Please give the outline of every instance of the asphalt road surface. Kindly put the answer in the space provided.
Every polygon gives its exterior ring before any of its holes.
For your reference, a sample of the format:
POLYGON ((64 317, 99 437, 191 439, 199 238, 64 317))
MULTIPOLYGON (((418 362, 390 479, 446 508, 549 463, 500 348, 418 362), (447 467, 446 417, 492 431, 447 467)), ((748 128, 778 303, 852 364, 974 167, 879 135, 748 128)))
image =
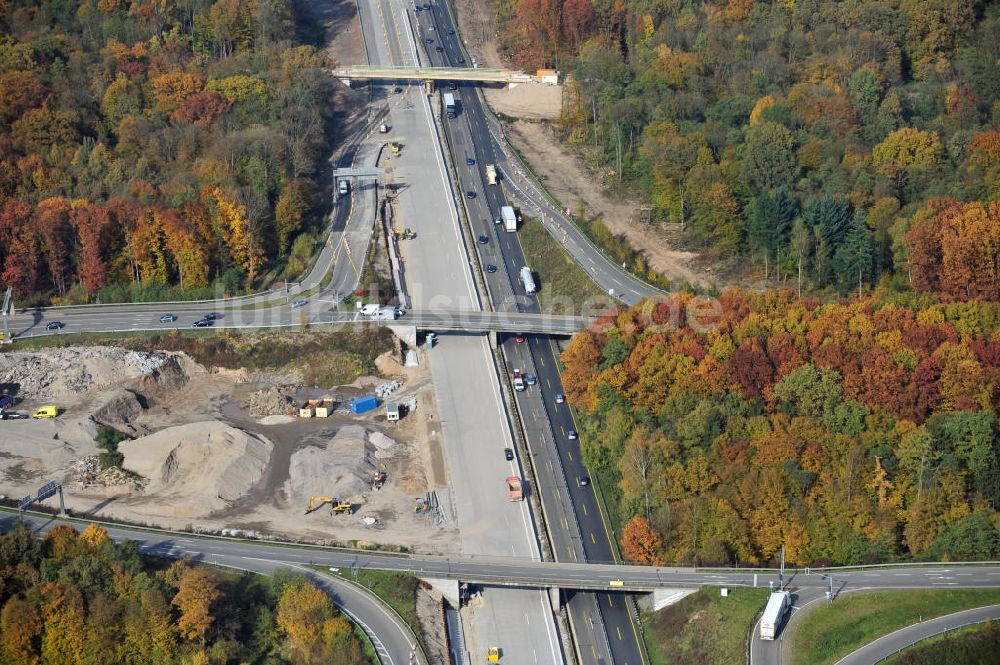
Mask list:
MULTIPOLYGON (((555 348, 547 337, 528 336, 526 345, 516 343, 513 335, 508 335, 503 345, 509 371, 516 367, 537 376, 538 385, 516 396, 547 519, 546 524, 556 560, 614 561, 615 553, 593 486, 585 481, 590 476, 583 463, 578 441, 568 439, 568 431, 577 429, 568 406, 555 404, 554 395, 563 392, 555 348)), ((486 236, 487 243, 477 242, 480 265, 492 263, 501 269, 485 278, 496 310, 540 313, 536 300, 526 295, 518 273, 526 263, 517 233, 508 232, 494 222, 506 201, 502 188, 486 183, 485 167, 502 159, 491 133, 486 110, 476 85, 460 83, 453 92, 460 106, 456 117, 444 120, 462 193, 471 192, 476 196, 463 198, 473 237, 486 236)), ((584 663, 632 665, 645 664, 644 650, 636 625, 635 609, 630 600, 610 594, 569 594, 566 601, 576 640, 577 652, 584 663)), ((432 65, 459 65, 462 52, 451 16, 445 4, 434 4, 431 10, 418 13, 422 34, 444 49, 428 54, 432 65)), ((620 279, 622 273, 614 269, 615 279, 620 279)))
POLYGON ((838 660, 834 665, 872 665, 918 642, 946 631, 989 620, 1000 619, 1000 605, 992 605, 987 607, 977 608, 958 612, 908 626, 876 640, 838 660))
MULTIPOLYGON (((512 503, 508 500, 505 478, 513 473, 512 464, 504 459, 503 449, 512 445, 506 411, 499 397, 499 383, 489 344, 483 336, 448 335, 428 355, 439 408, 439 421, 448 472, 448 488, 441 496, 459 526, 462 551, 467 554, 515 556, 530 561, 540 558, 537 538, 527 502, 512 503)), ((416 239, 400 242, 407 293, 414 309, 481 312, 482 305, 473 275, 470 252, 463 233, 446 165, 447 159, 432 114, 432 104, 420 85, 401 85, 402 93, 392 93, 393 83, 385 82, 372 86, 401 101, 390 103, 390 139, 402 144, 401 154, 390 161, 396 196, 396 225, 416 231, 416 239)), ((474 612, 475 620, 466 625, 467 647, 475 657, 481 657, 487 646, 501 646, 510 662, 547 664, 564 662, 548 595, 537 590, 491 588, 483 594, 483 605, 474 612)), ((378 0, 359 4, 369 58, 381 64, 414 64, 422 57, 416 46, 419 35, 413 31, 413 18, 403 0, 378 0)))

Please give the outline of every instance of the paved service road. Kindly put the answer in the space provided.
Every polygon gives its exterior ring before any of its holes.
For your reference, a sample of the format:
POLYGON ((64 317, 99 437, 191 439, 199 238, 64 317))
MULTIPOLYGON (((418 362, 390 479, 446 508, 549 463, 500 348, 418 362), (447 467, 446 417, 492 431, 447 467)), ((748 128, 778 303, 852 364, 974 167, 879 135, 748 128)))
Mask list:
POLYGON ((1000 618, 1000 605, 989 606, 962 611, 925 621, 900 629, 876 640, 838 660, 834 665, 870 665, 895 654, 921 640, 967 625, 1000 618))

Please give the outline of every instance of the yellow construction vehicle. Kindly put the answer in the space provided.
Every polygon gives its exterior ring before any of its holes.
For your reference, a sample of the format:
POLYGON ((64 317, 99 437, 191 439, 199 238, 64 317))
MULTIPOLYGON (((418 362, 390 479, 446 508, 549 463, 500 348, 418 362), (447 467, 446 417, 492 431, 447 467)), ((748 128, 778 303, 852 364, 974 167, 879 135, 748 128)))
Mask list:
POLYGON ((501 652, 499 647, 488 647, 487 660, 490 663, 498 663, 500 660, 501 652))
POLYGON ((342 513, 349 513, 353 512, 353 504, 349 501, 339 499, 331 497, 311 497, 308 504, 305 514, 309 514, 317 510, 323 505, 327 503, 331 504, 331 512, 339 514, 342 513))
POLYGON ((393 156, 399 156, 401 147, 399 143, 393 141, 390 145, 392 152, 393 156))
POLYGON ((350 501, 336 500, 332 503, 331 512, 335 514, 341 514, 345 513, 349 514, 353 512, 353 505, 350 501))
POLYGON ((311 497, 308 504, 305 514, 309 514, 321 506, 326 503, 334 503, 335 499, 330 497, 311 497))

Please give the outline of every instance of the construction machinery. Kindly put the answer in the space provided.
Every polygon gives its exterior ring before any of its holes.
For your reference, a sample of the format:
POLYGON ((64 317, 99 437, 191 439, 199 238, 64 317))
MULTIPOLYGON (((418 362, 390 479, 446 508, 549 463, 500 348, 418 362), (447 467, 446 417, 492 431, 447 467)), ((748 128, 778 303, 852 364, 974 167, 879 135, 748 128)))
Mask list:
POLYGON ((349 513, 353 512, 353 504, 349 501, 339 499, 331 497, 311 497, 308 504, 305 514, 309 514, 320 508, 324 504, 329 503, 331 506, 331 512, 335 514, 349 513))
POLYGON ((404 230, 394 229, 393 233, 396 239, 408 240, 416 238, 416 233, 409 228, 402 229, 404 230))
POLYGON ((391 150, 394 157, 398 157, 400 155, 401 145, 397 142, 392 142, 390 145, 391 150))
POLYGON ((372 488, 375 490, 380 490, 383 486, 387 478, 387 474, 383 471, 379 471, 374 474, 372 481, 372 488))
POLYGON ((500 661, 501 653, 499 647, 488 647, 487 656, 487 661, 490 663, 497 663, 500 661))

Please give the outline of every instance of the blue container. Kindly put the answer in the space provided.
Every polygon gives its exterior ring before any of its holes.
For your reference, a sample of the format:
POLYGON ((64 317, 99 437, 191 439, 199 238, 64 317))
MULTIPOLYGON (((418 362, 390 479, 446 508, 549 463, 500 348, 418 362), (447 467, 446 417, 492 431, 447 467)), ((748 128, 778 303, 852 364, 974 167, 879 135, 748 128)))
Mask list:
POLYGON ((373 396, 369 395, 355 398, 350 403, 350 411, 355 414, 361 414, 375 409, 378 405, 377 399, 373 396))

